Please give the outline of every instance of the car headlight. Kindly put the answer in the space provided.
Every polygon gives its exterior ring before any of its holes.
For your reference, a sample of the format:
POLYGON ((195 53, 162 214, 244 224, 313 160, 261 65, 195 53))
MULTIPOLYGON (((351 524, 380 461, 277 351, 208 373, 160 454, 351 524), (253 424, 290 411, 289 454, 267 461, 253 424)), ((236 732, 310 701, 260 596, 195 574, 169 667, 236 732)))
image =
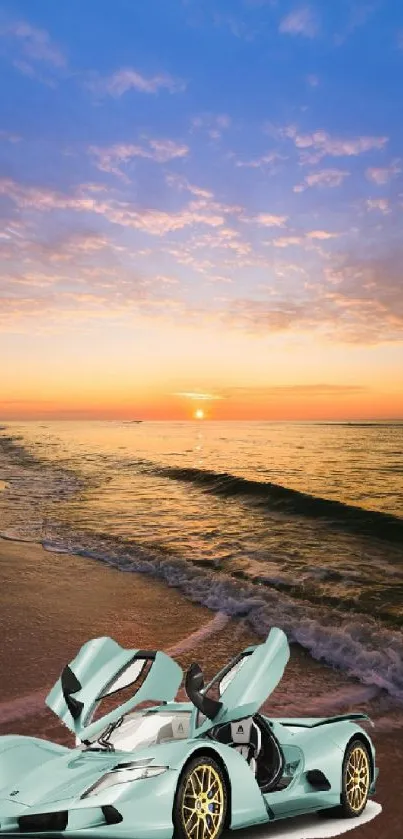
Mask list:
POLYGON ((165 772, 169 768, 166 766, 146 766, 148 765, 139 766, 133 765, 133 767, 127 768, 117 768, 108 772, 101 777, 81 795, 81 799, 98 794, 111 787, 128 783, 133 781, 156 776, 165 772))

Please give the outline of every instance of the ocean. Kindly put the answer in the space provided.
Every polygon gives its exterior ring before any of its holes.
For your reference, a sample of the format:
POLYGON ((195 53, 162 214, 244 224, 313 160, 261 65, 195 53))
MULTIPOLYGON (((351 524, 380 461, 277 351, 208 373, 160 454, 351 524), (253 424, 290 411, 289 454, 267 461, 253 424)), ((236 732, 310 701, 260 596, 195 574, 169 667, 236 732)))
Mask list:
POLYGON ((261 637, 274 625, 284 628, 291 642, 297 642, 311 657, 347 675, 401 707, 403 699, 403 422, 357 423, 183 422, 41 422, 2 422, 0 433, 0 537, 41 543, 48 551, 73 553, 108 563, 126 572, 135 571, 156 577, 179 590, 184 598, 206 605, 211 611, 241 618, 261 637))

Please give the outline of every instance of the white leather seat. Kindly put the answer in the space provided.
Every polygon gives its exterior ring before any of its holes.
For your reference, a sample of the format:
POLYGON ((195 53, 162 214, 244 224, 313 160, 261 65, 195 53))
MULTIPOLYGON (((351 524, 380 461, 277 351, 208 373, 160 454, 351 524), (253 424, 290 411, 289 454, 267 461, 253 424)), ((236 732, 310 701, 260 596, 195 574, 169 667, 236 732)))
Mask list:
POLYGON ((257 758, 261 749, 261 730, 251 717, 244 719, 229 723, 220 727, 215 734, 215 738, 220 742, 226 743, 237 750, 247 761, 252 771, 256 774, 257 758))

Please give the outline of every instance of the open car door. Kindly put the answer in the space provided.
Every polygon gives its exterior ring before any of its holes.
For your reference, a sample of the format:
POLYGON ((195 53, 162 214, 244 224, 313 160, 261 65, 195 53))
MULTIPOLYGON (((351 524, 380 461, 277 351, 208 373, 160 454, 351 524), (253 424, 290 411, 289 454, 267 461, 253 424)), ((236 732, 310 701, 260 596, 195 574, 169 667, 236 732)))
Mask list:
POLYGON ((87 740, 104 731, 107 726, 144 701, 163 702, 172 701, 175 697, 183 676, 180 666, 167 655, 160 651, 127 650, 110 638, 106 637, 92 640, 84 644, 73 661, 64 668, 60 678, 46 698, 46 703, 69 729, 81 740, 87 740), (103 703, 108 710, 108 698, 124 691, 121 704, 117 703, 112 710, 94 720, 94 714, 103 703))
POLYGON ((193 735, 198 736, 204 734, 212 727, 254 715, 273 691, 281 679, 290 654, 287 638, 284 632, 277 628, 272 628, 265 642, 257 646, 247 648, 237 656, 205 687, 202 671, 197 664, 192 664, 186 675, 186 692, 195 706, 193 717, 193 735))

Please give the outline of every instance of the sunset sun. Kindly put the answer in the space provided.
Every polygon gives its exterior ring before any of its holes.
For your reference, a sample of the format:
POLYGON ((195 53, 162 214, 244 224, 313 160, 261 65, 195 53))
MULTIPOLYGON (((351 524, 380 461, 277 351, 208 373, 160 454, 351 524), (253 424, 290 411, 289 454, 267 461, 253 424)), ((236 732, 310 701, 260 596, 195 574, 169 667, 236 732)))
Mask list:
POLYGON ((204 419, 205 415, 203 410, 201 409, 197 409, 194 414, 195 419, 201 420, 204 419))

